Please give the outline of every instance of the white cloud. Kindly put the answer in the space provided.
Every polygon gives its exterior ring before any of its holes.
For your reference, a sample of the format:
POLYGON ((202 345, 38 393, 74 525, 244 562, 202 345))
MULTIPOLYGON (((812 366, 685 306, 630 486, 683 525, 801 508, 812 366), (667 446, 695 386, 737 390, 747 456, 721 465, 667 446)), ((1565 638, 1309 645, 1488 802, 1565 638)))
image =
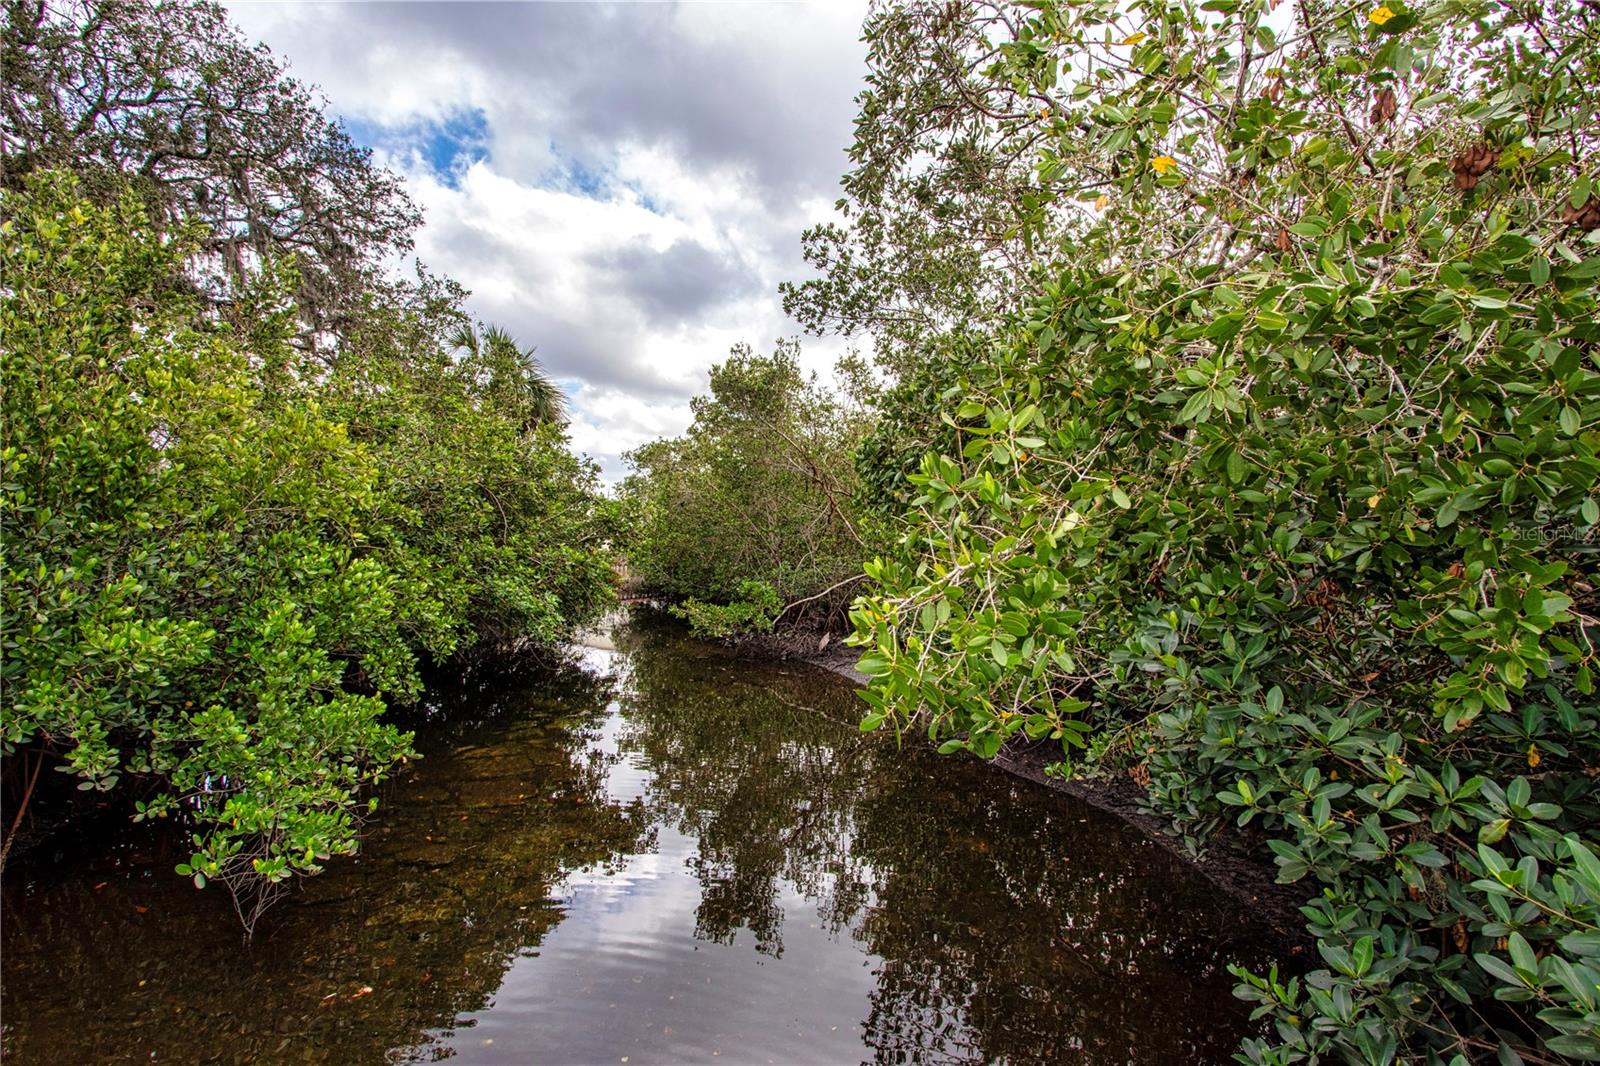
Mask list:
POLYGON ((680 433, 689 423, 691 417, 688 404, 669 401, 651 402, 621 390, 583 385, 574 399, 575 416, 569 428, 575 450, 594 456, 618 457, 623 453, 657 438, 680 433))
MULTIPOLYGON (((799 328, 780 311, 777 283, 804 275, 798 235, 832 208, 864 66, 858 31, 864 8, 853 4, 587 4, 401 3, 287 4, 234 2, 230 9, 246 34, 266 41, 300 79, 320 85, 335 112, 401 172, 427 217, 416 246, 420 259, 471 289, 470 310, 531 344, 573 397, 573 446, 597 458, 610 480, 622 475, 621 452, 689 424, 688 398, 705 387, 707 371, 737 341, 762 349, 799 328)), ((844 346, 834 339, 806 344, 807 365, 824 370, 844 346)))

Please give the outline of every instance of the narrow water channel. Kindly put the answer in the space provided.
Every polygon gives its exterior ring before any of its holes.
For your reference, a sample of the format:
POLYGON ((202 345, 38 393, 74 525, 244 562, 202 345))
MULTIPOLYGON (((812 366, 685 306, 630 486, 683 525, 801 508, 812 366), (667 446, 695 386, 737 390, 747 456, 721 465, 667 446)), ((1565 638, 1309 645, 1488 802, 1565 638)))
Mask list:
POLYGON ((3 1040, 6 1063, 186 1062, 735 1063, 1224 1063, 1248 1023, 1224 966, 1257 950, 1250 918, 1218 900, 1190 870, 1113 819, 990 768, 856 731, 861 705, 846 681, 808 667, 741 663, 655 623, 617 629, 613 649, 584 648, 555 677, 513 678, 432 694, 433 721, 418 726, 420 759, 388 785, 359 859, 340 861, 274 910, 247 948, 221 891, 191 889, 151 834, 43 848, 8 868, 4 883, 3 1040))

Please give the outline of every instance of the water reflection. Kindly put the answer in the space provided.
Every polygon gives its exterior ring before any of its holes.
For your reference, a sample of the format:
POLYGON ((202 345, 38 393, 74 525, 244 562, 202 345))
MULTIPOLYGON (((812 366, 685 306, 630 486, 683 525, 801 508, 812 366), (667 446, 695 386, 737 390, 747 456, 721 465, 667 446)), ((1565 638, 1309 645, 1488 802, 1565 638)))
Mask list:
POLYGON ((1254 951, 1245 917, 1221 906, 1168 856, 1109 820, 979 766, 902 750, 854 730, 860 704, 845 682, 803 667, 751 667, 647 623, 614 633, 617 652, 589 651, 583 670, 436 695, 439 723, 418 733, 426 757, 393 782, 359 862, 339 864, 276 910, 252 947, 241 947, 225 901, 177 881, 159 838, 139 834, 79 856, 65 849, 12 866, 4 885, 4 1052, 16 1062, 278 1061, 649 1062, 1224 1062, 1244 1025, 1221 964, 1254 951))
POLYGON ((720 942, 747 928, 758 951, 783 952, 786 898, 800 897, 814 908, 811 920, 847 936, 878 961, 856 1057, 884 1063, 962 1061, 1225 1062, 1243 1027, 1224 963, 1258 952, 1248 917, 1221 903, 1171 857, 1109 817, 1005 778, 991 768, 860 737, 853 726, 861 704, 832 686, 779 684, 714 659, 696 659, 660 636, 623 635, 632 681, 626 691, 623 751, 652 770, 647 802, 654 820, 677 827, 699 843, 691 865, 701 885, 696 932, 720 942))
POLYGON ((566 671, 554 684, 511 692, 465 691, 442 697, 442 713, 468 713, 473 719, 418 734, 424 757, 392 782, 358 860, 337 863, 274 911, 248 949, 221 893, 195 891, 171 874, 179 842, 136 833, 101 853, 35 855, 7 870, 4 889, 4 1039, 7 1061, 79 1063, 126 1061, 229 1062, 379 1062, 446 1051, 427 1031, 488 1003, 517 955, 532 948, 564 917, 556 888, 569 872, 620 862, 649 836, 638 808, 615 802, 605 792, 607 768, 592 746, 606 703, 588 676, 566 671))

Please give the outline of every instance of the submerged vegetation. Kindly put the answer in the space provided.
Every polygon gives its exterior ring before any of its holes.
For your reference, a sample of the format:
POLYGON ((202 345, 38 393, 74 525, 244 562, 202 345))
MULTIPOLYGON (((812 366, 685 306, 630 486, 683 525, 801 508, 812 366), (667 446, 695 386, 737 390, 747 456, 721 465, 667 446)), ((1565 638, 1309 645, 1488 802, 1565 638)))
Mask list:
POLYGON ((457 288, 428 276, 397 284, 380 270, 382 257, 406 246, 417 216, 393 177, 377 169, 264 53, 241 44, 213 5, 9 9, 5 43, 6 180, 0 246, 4 427, 4 739, 8 772, 24 809, 44 768, 74 774, 81 789, 115 793, 137 818, 179 816, 193 834, 193 855, 179 873, 228 885, 248 928, 293 876, 353 850, 369 787, 409 754, 409 736, 385 719, 386 707, 419 694, 418 663, 528 642, 550 644, 610 603, 616 507, 599 494, 594 467, 566 449, 560 392, 527 352, 499 330, 471 328, 457 288))

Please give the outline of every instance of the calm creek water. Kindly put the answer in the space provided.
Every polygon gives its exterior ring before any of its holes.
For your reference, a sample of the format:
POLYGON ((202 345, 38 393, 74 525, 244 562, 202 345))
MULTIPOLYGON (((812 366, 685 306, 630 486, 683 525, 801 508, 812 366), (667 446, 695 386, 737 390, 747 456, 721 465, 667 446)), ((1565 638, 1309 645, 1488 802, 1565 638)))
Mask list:
POLYGON ((846 681, 806 666, 751 666, 653 624, 616 630, 615 649, 585 648, 557 675, 433 693, 433 722, 418 726, 420 759, 387 786, 359 859, 338 861, 271 912, 248 947, 220 889, 197 891, 172 873, 172 845, 149 833, 46 847, 13 862, 4 884, 3 1045, 8 1063, 182 1062, 741 1063, 1224 1063, 1247 1024, 1224 965, 1257 954, 1249 918, 1219 902, 1195 874, 1112 818, 968 760, 941 757, 855 730, 862 706, 846 681))

